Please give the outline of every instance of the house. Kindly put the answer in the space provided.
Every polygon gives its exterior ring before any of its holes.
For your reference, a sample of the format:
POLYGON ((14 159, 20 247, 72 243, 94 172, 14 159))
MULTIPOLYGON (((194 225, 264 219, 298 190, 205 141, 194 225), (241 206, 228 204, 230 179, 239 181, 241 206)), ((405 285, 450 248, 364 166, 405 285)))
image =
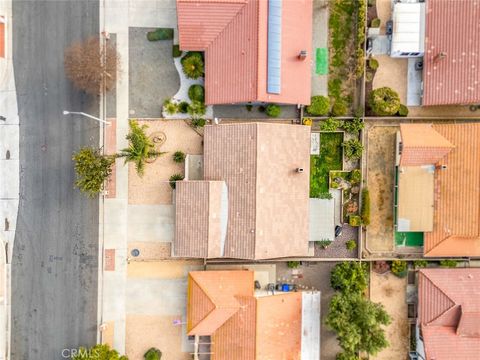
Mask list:
POLYGON ((288 104, 310 104, 310 93, 312 53, 312 0, 177 0, 177 7, 179 42, 180 49, 187 51, 203 51, 205 60, 205 104, 225 104, 255 102, 262 102, 288 104))
MULTIPOLYGON (((442 0, 408 1, 402 0, 395 3, 393 9, 393 27, 391 51, 391 56, 398 57, 419 58, 419 61, 409 61, 409 81, 416 78, 416 74, 423 68, 422 83, 421 105, 427 106, 434 105, 450 105, 480 103, 480 56, 480 33, 479 29, 480 7, 476 1, 466 0, 442 0)), ((416 81, 412 81, 408 88, 417 88, 416 81)))
POLYGON ((410 232, 424 232, 424 257, 480 257, 480 144, 478 140, 480 135, 480 123, 451 124, 401 124, 397 140, 398 201, 397 210, 397 231, 410 232))
POLYGON ((190 272, 188 278, 187 311, 187 336, 195 336, 196 349, 201 348, 201 342, 204 350, 197 350, 198 353, 211 353, 210 359, 249 360, 286 359, 320 359, 320 293, 316 291, 279 293, 274 295, 256 295, 254 288, 254 272, 245 270, 219 270, 217 271, 198 271, 190 272))
POLYGON ((306 126, 268 123, 255 123, 251 122, 205 126, 204 134, 203 180, 186 180, 177 183, 175 193, 175 233, 173 247, 173 255, 178 257, 213 258, 265 259, 308 255, 309 230, 309 204, 310 128, 306 126))
POLYGON ((423 360, 448 360, 452 359, 475 360, 479 358, 480 350, 480 268, 461 268, 449 269, 434 268, 420 270, 418 276, 418 308, 417 331, 417 352, 423 360))

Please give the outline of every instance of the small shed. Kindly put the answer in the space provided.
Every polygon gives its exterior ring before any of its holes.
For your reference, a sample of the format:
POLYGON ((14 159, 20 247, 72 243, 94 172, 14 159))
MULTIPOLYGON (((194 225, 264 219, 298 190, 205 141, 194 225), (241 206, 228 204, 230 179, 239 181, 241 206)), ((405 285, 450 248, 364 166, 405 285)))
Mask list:
POLYGON ((393 28, 390 57, 420 57, 424 55, 425 33, 425 3, 413 2, 404 3, 402 2, 398 2, 394 4, 393 15, 393 28))
POLYGON ((326 199, 310 198, 310 241, 315 241, 326 240, 333 241, 335 238, 334 228, 335 230, 335 203, 334 199, 326 199))

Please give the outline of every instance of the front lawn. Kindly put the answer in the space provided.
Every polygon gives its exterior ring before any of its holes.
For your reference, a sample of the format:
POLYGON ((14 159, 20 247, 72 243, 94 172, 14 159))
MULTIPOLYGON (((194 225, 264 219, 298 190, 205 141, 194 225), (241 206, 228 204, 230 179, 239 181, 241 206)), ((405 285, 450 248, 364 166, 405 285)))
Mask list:
POLYGON ((332 170, 342 170, 343 166, 343 150, 342 146, 343 140, 343 133, 337 132, 327 132, 323 133, 320 133, 320 155, 311 155, 310 182, 310 197, 314 198, 325 197, 329 189, 329 172, 332 170))

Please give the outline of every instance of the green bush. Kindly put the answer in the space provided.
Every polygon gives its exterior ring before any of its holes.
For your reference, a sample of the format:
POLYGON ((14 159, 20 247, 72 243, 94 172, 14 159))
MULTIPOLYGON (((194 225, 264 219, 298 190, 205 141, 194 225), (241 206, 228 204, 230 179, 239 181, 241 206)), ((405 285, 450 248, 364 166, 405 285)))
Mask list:
POLYGON ((330 283, 332 288, 337 291, 347 294, 350 293, 363 293, 367 289, 368 283, 368 277, 367 264, 354 261, 346 261, 335 265, 331 273, 330 283))
POLYGON ((173 45, 172 48, 172 56, 175 58, 181 57, 181 56, 183 52, 179 49, 179 45, 173 45))
POLYGON ((450 268, 454 268, 456 267, 458 262, 456 260, 448 259, 443 259, 442 261, 441 259, 439 263, 441 267, 450 268))
POLYGON ((206 111, 206 109, 205 104, 199 101, 192 101, 191 105, 190 103, 187 110, 188 114, 189 114, 194 117, 205 115, 206 111))
POLYGON ((150 348, 144 355, 144 359, 147 360, 161 360, 162 354, 162 353, 159 349, 155 348, 150 348))
POLYGON ((361 158, 363 150, 364 149, 362 144, 360 140, 356 139, 350 139, 342 144, 342 145, 344 149, 345 157, 349 160, 356 160, 361 158))
POLYGON ((201 53, 197 52, 188 52, 181 60, 183 71, 187 78, 196 79, 204 75, 204 63, 203 58, 201 53))
POLYGON ((259 106, 258 107, 258 111, 262 113, 265 112, 266 108, 265 106, 261 105, 259 106))
POLYGON ((185 101, 183 101, 178 104, 178 110, 179 112, 184 114, 188 112, 189 103, 185 101))
POLYGON ((346 242, 346 249, 350 251, 351 251, 357 248, 357 242, 355 240, 351 239, 346 242))
POLYGON ((370 27, 375 28, 379 28, 381 24, 381 19, 377 18, 373 18, 375 19, 372 19, 370 27))
POLYGON ((300 266, 300 262, 298 261, 288 261, 287 263, 287 267, 291 269, 295 269, 299 267, 300 266))
POLYGON ((349 215, 349 225, 354 227, 358 227, 362 225, 361 217, 357 215, 349 215))
POLYGON ((354 116, 357 118, 362 118, 364 114, 364 107, 362 106, 360 106, 356 108, 354 112, 354 116))
POLYGON ((393 260, 391 264, 391 272, 396 276, 402 278, 406 276, 407 274, 407 262, 402 260, 393 260))
POLYGON ((163 108, 165 112, 169 115, 173 115, 177 113, 179 109, 178 104, 171 100, 172 99, 168 99, 164 101, 163 108))
POLYGON ((400 107, 400 100, 399 95, 395 91, 390 88, 386 87, 382 87, 373 90, 370 94, 369 101, 369 105, 374 113, 379 116, 388 116, 395 115, 398 111, 400 107))
POLYGON ((72 350, 72 360, 128 360, 128 356, 120 356, 118 352, 114 349, 110 349, 109 345, 105 344, 97 344, 89 349, 82 347, 80 347, 75 355, 72 350))
POLYGON ((201 128, 205 126, 206 122, 207 121, 203 118, 192 118, 191 121, 191 126, 195 128, 201 128))
POLYGON ((314 116, 323 116, 327 115, 330 111, 330 100, 328 97, 322 96, 313 96, 311 99, 311 105, 307 106, 306 109, 308 113, 314 116))
POLYGON ((363 48, 364 47, 358 47, 355 54, 356 56, 357 62, 355 75, 359 78, 363 75, 364 71, 365 63, 365 52, 363 48))
POLYGON ((362 222, 364 226, 368 226, 370 223, 370 201, 369 190, 365 187, 362 191, 362 203, 361 212, 362 222))
POLYGON ((409 110, 407 106, 402 104, 401 104, 398 111, 397 115, 400 116, 404 117, 408 116, 409 110))
POLYGON ((173 190, 174 189, 176 188, 176 182, 178 181, 182 181, 184 178, 184 176, 180 174, 173 174, 169 179, 169 184, 173 190))
POLYGON ((412 263, 414 263, 414 267, 417 268, 426 268, 428 264, 428 261, 426 260, 416 260, 412 263))
POLYGON ((320 127, 321 131, 330 132, 336 131, 341 127, 343 126, 343 122, 332 117, 328 118, 329 119, 324 120, 320 123, 320 127))
POLYGON ((333 241, 327 240, 319 240, 321 241, 316 241, 315 244, 323 249, 329 248, 327 247, 330 246, 332 242, 333 241))
POLYGON ((185 161, 186 155, 181 151, 175 151, 173 155, 173 161, 177 163, 183 163, 185 161))
POLYGON ((147 39, 150 41, 168 40, 172 40, 174 36, 174 30, 171 28, 159 28, 153 31, 149 31, 147 34, 147 39))
POLYGON ((360 169, 355 169, 351 171, 350 176, 350 181, 352 185, 356 185, 360 183, 362 174, 360 169))
POLYGON ((329 200, 333 198, 332 194, 329 192, 321 192, 321 194, 320 192, 316 198, 323 199, 327 199, 329 200))
POLYGON ((188 97, 193 101, 198 101, 203 103, 205 99, 204 87, 202 85, 198 84, 194 84, 189 87, 188 93, 188 97))
POLYGON ((332 115, 335 116, 343 116, 347 114, 348 110, 346 103, 342 100, 336 100, 332 108, 332 115))
POLYGON ((367 71, 365 75, 365 81, 368 83, 373 81, 374 77, 374 73, 370 71, 367 71))
POLYGON ((377 70, 379 66, 379 63, 377 59, 371 58, 368 61, 368 65, 370 69, 375 70, 377 70))
POLYGON ((281 107, 275 104, 270 104, 266 106, 265 112, 267 116, 275 118, 280 116, 281 112, 281 107))
POLYGON ((76 187, 90 197, 96 197, 104 188, 105 182, 112 172, 112 167, 115 161, 115 156, 105 156, 100 153, 100 149, 96 149, 89 147, 84 147, 73 155, 72 159, 75 163, 74 166, 77 178, 75 182, 76 187))
POLYGON ((356 117, 351 120, 347 120, 343 122, 343 129, 349 133, 357 135, 364 127, 364 123, 362 119, 358 117, 356 117))
POLYGON ((253 108, 253 105, 249 103, 250 104, 246 104, 246 106, 245 104, 247 111, 251 112, 253 108))

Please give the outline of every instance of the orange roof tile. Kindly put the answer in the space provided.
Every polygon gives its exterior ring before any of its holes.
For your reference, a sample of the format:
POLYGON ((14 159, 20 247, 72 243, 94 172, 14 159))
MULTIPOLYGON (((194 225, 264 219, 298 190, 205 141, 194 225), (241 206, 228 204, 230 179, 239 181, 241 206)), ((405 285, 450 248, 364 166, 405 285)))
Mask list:
POLYGON ((199 0, 177 0, 177 8, 180 49, 185 50, 205 51, 205 74, 206 104, 215 104, 263 101, 296 104, 310 104, 311 63, 312 59, 311 43, 312 25, 312 0, 295 0, 283 1, 282 20, 282 70, 281 74, 282 82, 280 95, 266 93, 267 43, 267 30, 268 0, 229 0, 225 1, 199 0), (308 54, 306 59, 300 61, 297 56, 301 50, 307 50, 308 54))
POLYGON ((480 268, 465 268, 463 269, 422 269, 419 273, 418 295, 419 313, 418 320, 423 336, 426 358, 428 360, 449 360, 455 358, 466 360, 472 360, 477 359, 480 352, 480 298, 480 268))
POLYGON ((480 256, 480 140, 480 124, 476 123, 466 124, 441 124, 432 126, 435 130, 453 144, 455 148, 438 163, 448 167, 444 170, 436 170, 435 179, 434 231, 425 233, 424 252, 426 257, 457 256, 480 256))

